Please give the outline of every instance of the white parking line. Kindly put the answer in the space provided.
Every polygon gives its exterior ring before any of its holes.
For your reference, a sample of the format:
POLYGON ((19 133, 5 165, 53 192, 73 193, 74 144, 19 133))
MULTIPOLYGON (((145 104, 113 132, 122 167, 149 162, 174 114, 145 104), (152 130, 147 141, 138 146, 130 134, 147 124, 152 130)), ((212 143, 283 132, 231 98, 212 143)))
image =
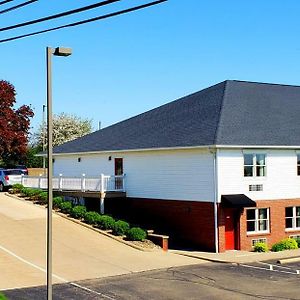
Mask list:
MULTIPOLYGON (((67 283, 78 288, 82 289, 91 293, 93 293, 102 297, 107 298, 105 299, 115 300, 115 298, 113 298, 110 296, 98 292, 88 288, 67 280, 57 275, 53 274, 52 275, 53 277, 65 283, 67 283)), ((26 264, 34 268, 39 270, 44 273, 48 272, 43 268, 35 264, 34 264, 27 260, 19 256, 13 252, 6 248, 0 245, 0 249, 10 255, 21 261, 26 264)))
POLYGON ((239 266, 243 266, 243 267, 256 269, 268 271, 283 273, 288 274, 299 275, 299 274, 295 272, 284 271, 278 270, 274 270, 273 268, 269 269, 271 268, 266 268, 255 266, 243 264, 239 264, 239 266))

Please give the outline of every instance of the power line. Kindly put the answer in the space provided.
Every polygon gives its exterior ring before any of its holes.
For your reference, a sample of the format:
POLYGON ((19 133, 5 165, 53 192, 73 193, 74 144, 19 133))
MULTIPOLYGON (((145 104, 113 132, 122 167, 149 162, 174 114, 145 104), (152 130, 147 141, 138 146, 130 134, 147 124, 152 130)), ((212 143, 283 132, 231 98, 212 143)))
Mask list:
POLYGON ((30 0, 28 1, 27 1, 18 5, 5 9, 1 11, 0 10, 0 14, 1 14, 17 9, 30 4, 39 0, 30 0))
POLYGON ((168 1, 169 0, 157 0, 159 1, 155 1, 142 5, 133 7, 128 9, 122 10, 108 14, 92 18, 77 22, 64 25, 44 30, 31 33, 17 36, 0 40, 0 44, 1 43, 7 42, 23 38, 40 34, 65 28, 69 27, 73 27, 84 24, 104 19, 124 14, 138 10, 146 8, 152 6, 168 1))
POLYGON ((1 5, 2 5, 9 2, 14 1, 12 0, 3 0, 5 1, 1 1, 0 4, 1 5))
POLYGON ((30 25, 42 22, 53 19, 58 18, 69 15, 77 13, 96 8, 102 6, 117 2, 122 0, 105 0, 107 1, 102 1, 91 5, 76 9, 68 11, 42 18, 33 20, 18 24, 9 26, 8 27, 0 28, 0 31, 5 31, 13 29, 30 25))

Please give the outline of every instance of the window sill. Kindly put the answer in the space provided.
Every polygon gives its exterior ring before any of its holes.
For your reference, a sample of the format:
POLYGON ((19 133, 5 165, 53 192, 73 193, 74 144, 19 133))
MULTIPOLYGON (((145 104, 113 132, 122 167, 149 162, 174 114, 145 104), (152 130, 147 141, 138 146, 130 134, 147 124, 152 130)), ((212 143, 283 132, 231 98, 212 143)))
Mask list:
POLYGON ((247 237, 250 236, 252 237, 253 236, 269 235, 271 234, 270 231, 260 231, 258 232, 247 232, 247 237))
POLYGON ((286 228, 285 231, 286 232, 290 233, 293 232, 299 232, 300 230, 300 228, 286 228))

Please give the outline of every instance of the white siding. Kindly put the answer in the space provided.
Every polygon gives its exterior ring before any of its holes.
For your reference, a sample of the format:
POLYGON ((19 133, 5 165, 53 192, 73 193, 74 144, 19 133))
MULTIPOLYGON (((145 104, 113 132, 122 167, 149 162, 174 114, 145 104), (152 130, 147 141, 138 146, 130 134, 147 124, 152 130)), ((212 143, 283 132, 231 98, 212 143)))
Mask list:
POLYGON ((243 170, 244 165, 243 158, 243 150, 229 150, 221 149, 218 154, 218 191, 219 199, 222 194, 244 194, 254 200, 288 199, 291 198, 300 198, 300 176, 297 176, 297 161, 296 152, 293 150, 247 150, 247 153, 266 153, 266 176, 253 178, 251 177, 244 177, 243 170), (249 191, 249 184, 263 184, 263 191, 249 191))
POLYGON ((61 173, 66 176, 80 176, 84 173, 88 176, 100 176, 101 173, 108 175, 114 174, 114 157, 123 157, 124 171, 126 175, 126 184, 127 196, 132 197, 161 199, 207 201, 212 202, 214 198, 213 177, 213 157, 210 152, 197 149, 199 150, 177 150, 155 151, 129 152, 115 154, 81 155, 81 162, 77 162, 78 156, 56 156, 54 166, 54 174, 57 175, 61 173), (112 161, 108 160, 108 156, 112 156, 112 161))

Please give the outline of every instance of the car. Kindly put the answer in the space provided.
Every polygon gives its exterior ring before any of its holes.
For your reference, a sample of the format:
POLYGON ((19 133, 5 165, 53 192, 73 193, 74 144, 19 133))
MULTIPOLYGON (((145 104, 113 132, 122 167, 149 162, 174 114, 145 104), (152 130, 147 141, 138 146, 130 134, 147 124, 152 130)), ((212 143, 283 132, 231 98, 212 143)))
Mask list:
POLYGON ((2 192, 6 190, 12 186, 12 185, 17 183, 21 183, 22 177, 24 174, 23 170, 19 169, 0 169, 0 192, 2 192))
POLYGON ((28 170, 26 166, 24 165, 17 165, 9 169, 18 169, 22 170, 24 175, 28 175, 28 170))

